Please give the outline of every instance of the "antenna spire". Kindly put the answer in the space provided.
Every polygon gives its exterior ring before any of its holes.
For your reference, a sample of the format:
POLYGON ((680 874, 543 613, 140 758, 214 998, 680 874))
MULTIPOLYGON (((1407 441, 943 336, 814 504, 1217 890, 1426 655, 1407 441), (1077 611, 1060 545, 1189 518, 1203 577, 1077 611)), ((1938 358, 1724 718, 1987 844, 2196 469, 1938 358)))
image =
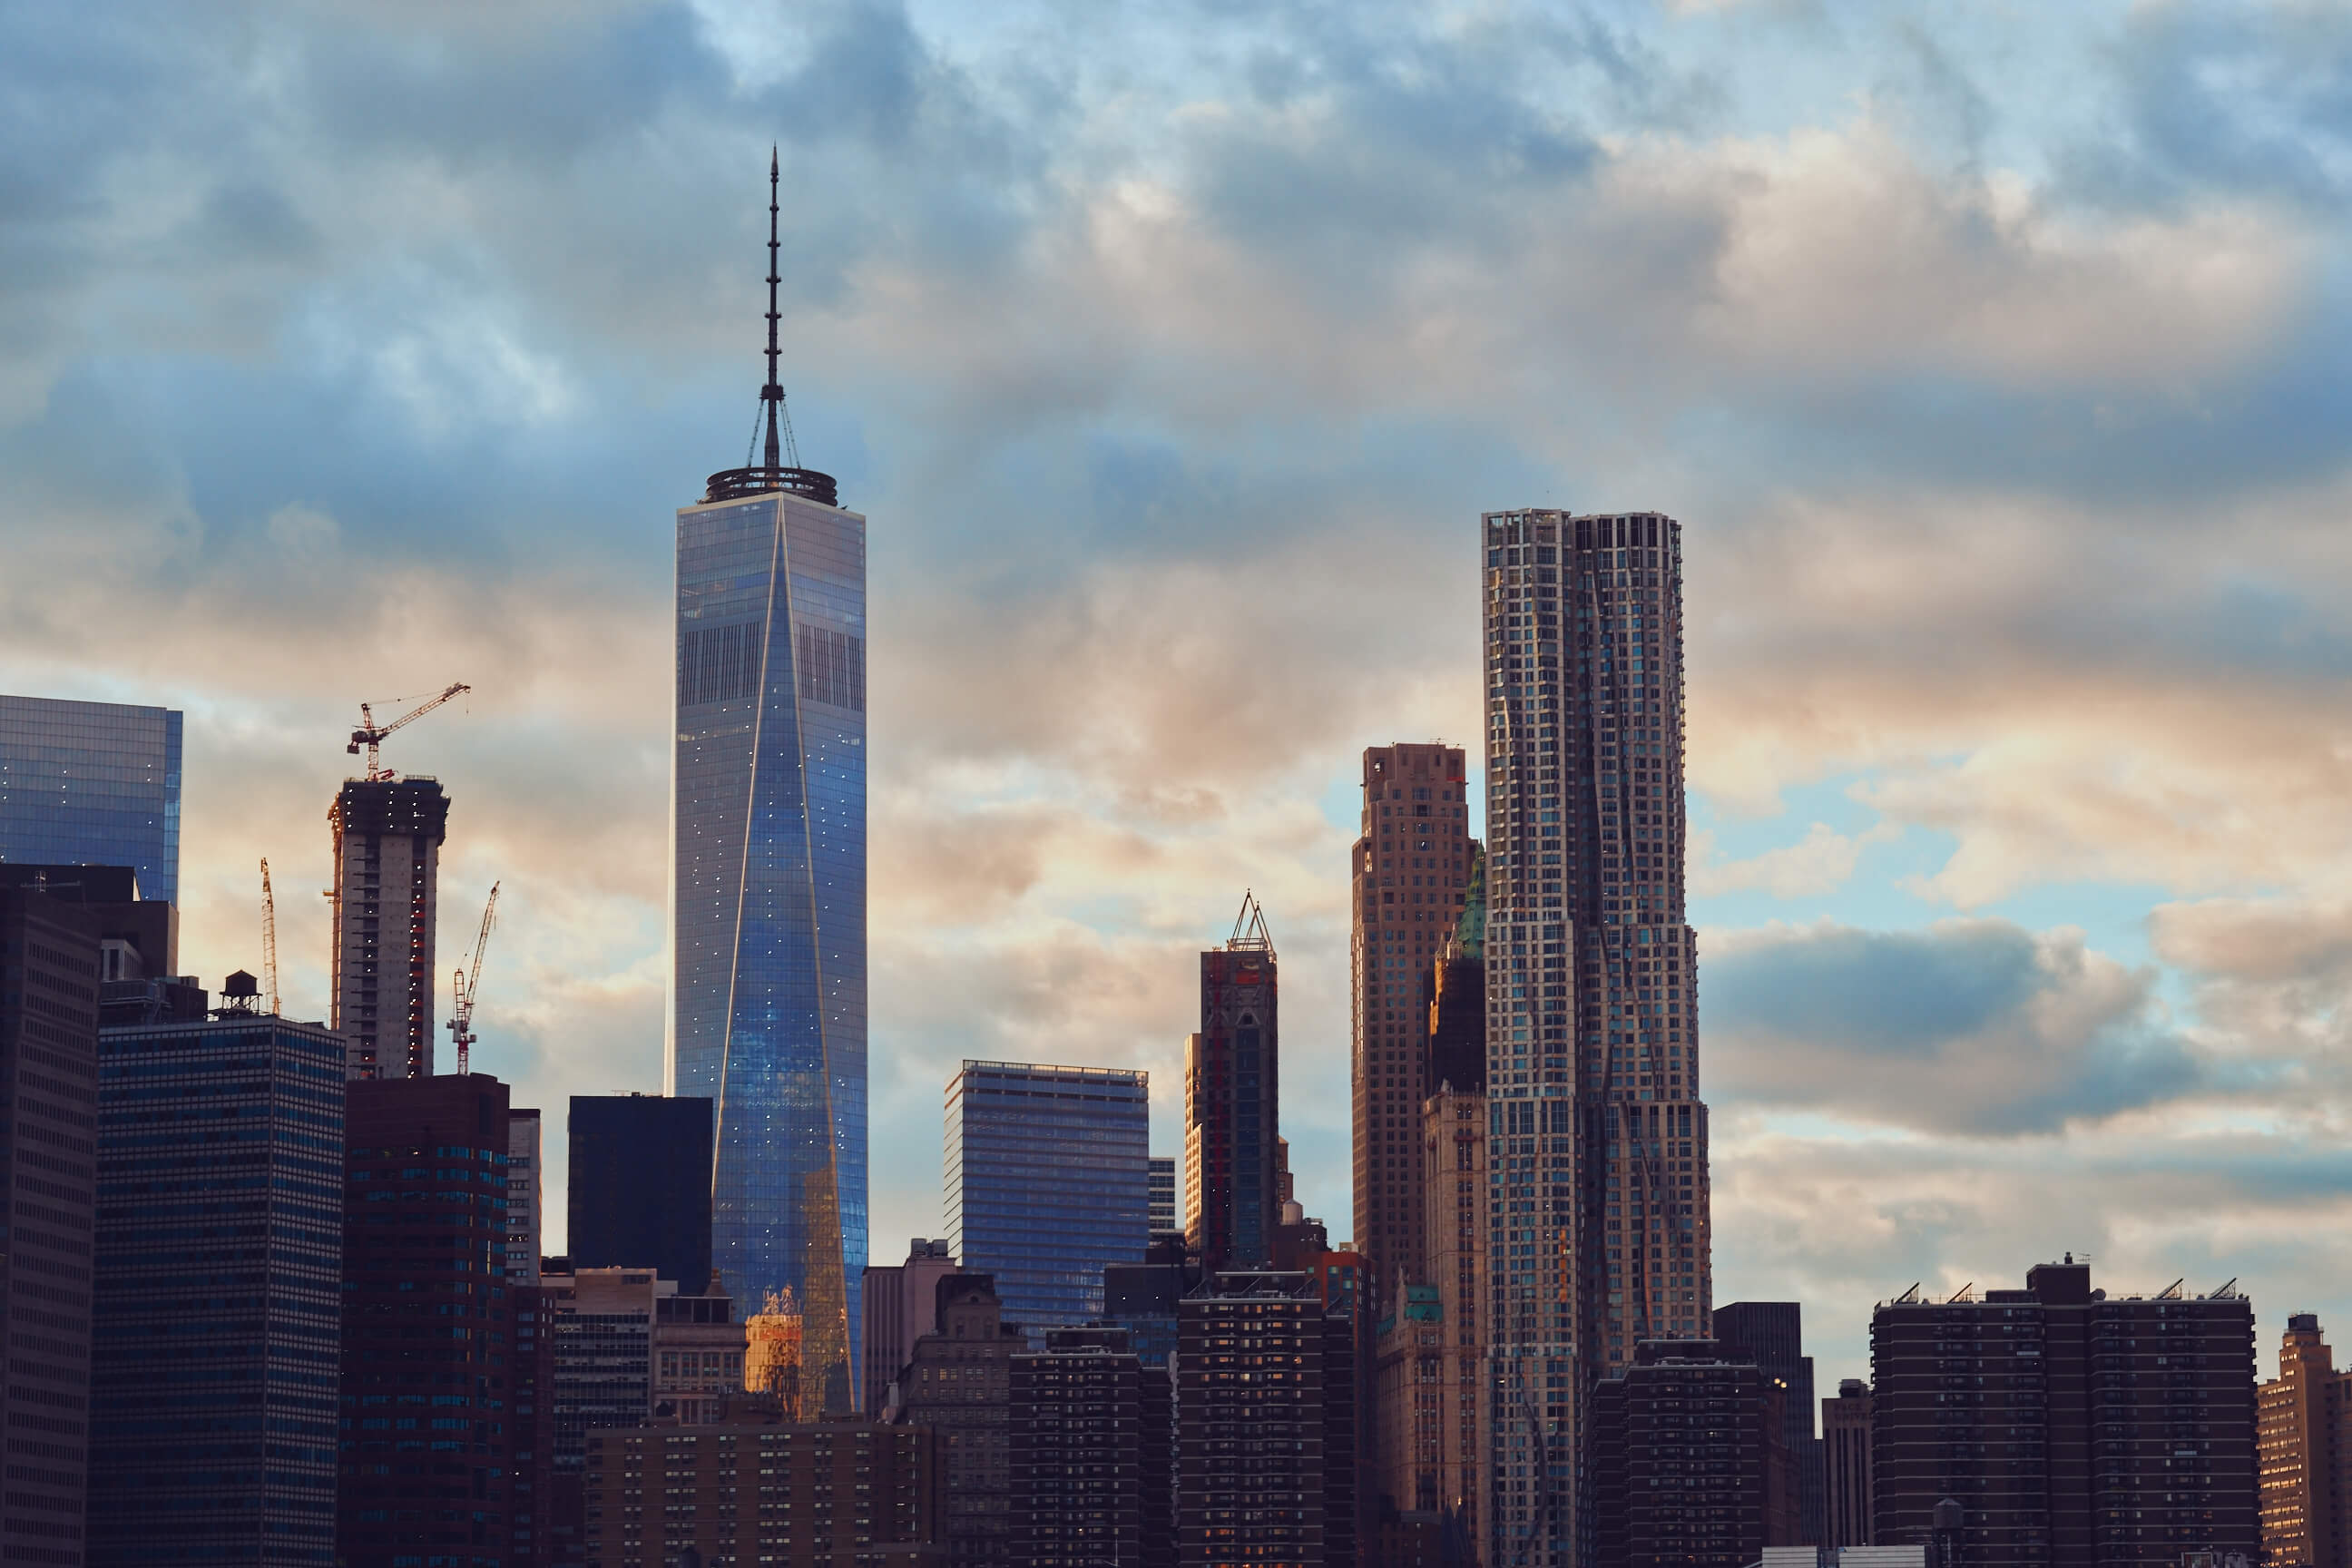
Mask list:
POLYGON ((791 468, 801 466, 779 374, 779 306, 780 264, 779 215, 780 162, 778 149, 772 143, 770 269, 767 279, 768 291, 766 362, 768 374, 761 394, 765 413, 765 466, 772 470, 786 466, 785 457, 789 455, 791 468))
POLYGON ((831 476, 803 468, 780 376, 780 147, 772 144, 770 220, 766 359, 766 379, 761 392, 761 414, 753 429, 755 445, 764 431, 763 462, 753 463, 754 450, 747 450, 744 467, 710 475, 704 498, 705 503, 786 491, 832 506, 839 505, 836 483, 831 476))

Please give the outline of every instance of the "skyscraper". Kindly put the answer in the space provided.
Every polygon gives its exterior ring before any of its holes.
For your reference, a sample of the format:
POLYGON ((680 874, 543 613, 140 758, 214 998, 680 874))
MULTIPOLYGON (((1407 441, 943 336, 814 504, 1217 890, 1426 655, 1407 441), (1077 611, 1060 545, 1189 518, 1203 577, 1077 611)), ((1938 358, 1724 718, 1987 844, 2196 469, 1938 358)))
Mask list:
POLYGON ((0 862, 124 865, 136 870, 141 898, 177 903, 184 715, 163 708, 0 695, 0 862))
POLYGON ((1819 1544, 1824 1541, 1822 1455, 1814 1429, 1814 1373, 1812 1358, 1803 1353, 1801 1303, 1748 1301, 1725 1304, 1713 1313, 1713 1336, 1729 1357, 1755 1362, 1769 1378, 1779 1380, 1788 1391, 1782 1408, 1798 1531, 1793 1541, 1819 1544))
POLYGON ((1005 1315, 1036 1337, 1045 1327, 1082 1325, 1102 1313, 1104 1267, 1142 1260, 1149 1239, 1149 1075, 1141 1070, 966 1060, 946 1089, 944 1168, 946 1246, 964 1268, 992 1275, 1005 1315))
POLYGON ((250 995, 208 1019, 102 1029, 97 1130, 99 1216, 91 1256, 94 1294, 89 1560, 93 1568, 206 1561, 290 1565, 331 1561, 335 1543, 343 1191, 340 1153, 345 1099, 343 1042, 326 1028, 256 1012, 250 995))
POLYGON ((1201 1030, 1188 1038, 1186 1068, 1185 1223, 1191 1249, 1205 1269, 1262 1267, 1271 1261, 1280 1212, 1278 1176, 1278 1037, 1276 960, 1261 907, 1246 893, 1233 932, 1223 947, 1201 953, 1201 1030))
POLYGON ((0 1562, 82 1563, 88 1451, 85 1416, 91 1373, 91 1329, 88 1268, 95 1208, 90 1133, 96 1119, 99 940, 89 912, 41 894, 0 889, 0 1091, 13 1109, 11 1135, 0 1146, 0 1166, 5 1166, 9 1245, 0 1258, 0 1303, 11 1326, 10 1375, 0 1390, 0 1422, 16 1433, 6 1508, 0 1511, 0 1562))
POLYGON ((350 1074, 354 1079, 418 1079, 433 1077, 435 1040, 435 935, 437 914, 437 868, 450 803, 437 781, 422 774, 385 780, 346 779, 329 816, 335 863, 335 942, 331 977, 331 1025, 348 1043, 350 1074))
POLYGON ((2343 1568, 2352 1549, 2352 1373, 2336 1370, 2315 1313, 2290 1314, 2279 1354, 2280 1376, 2258 1388, 2259 1523, 2267 1563, 2277 1567, 2343 1568))
POLYGON ((346 1087, 343 1182, 340 1472, 335 1561, 357 1568, 406 1568, 423 1555, 467 1563, 534 1561, 517 1548, 518 1536, 538 1552, 546 1541, 541 1479, 553 1416, 534 1369, 542 1355, 537 1290, 506 1283, 509 1089, 499 1079, 480 1074, 352 1082, 346 1087), (523 1418, 520 1393, 531 1390, 530 1419, 523 1418))
POLYGON ((1824 1525, 1821 1544, 1833 1549, 1874 1544, 1871 1457, 1872 1395, 1866 1381, 1846 1378, 1840 1383, 1837 1396, 1822 1401, 1823 1465, 1824 1525))
POLYGON ((713 1262, 735 1299, 749 1302, 790 1287, 804 1312, 803 1415, 851 1409, 856 1293, 866 1249, 866 519, 841 508, 832 477, 799 467, 777 372, 776 169, 772 161, 764 464, 712 474, 702 500, 678 510, 671 913, 675 999, 668 1053, 671 1094, 709 1098, 719 1106, 713 1190, 713 1262))
POLYGON ((1368 748, 1362 755, 1361 832, 1352 850, 1354 1007, 1353 1091, 1355 1237, 1372 1262, 1381 1311, 1396 1282, 1424 1283, 1419 1109, 1435 1085, 1424 1078, 1427 1034, 1426 982, 1444 942, 1452 936, 1465 903, 1474 849, 1468 834, 1464 751, 1457 747, 1424 743, 1368 748))
POLYGON ((1685 923, 1680 524, 1656 513, 1577 516, 1540 510, 1486 513, 1481 520, 1487 733, 1486 994, 1490 1140, 1490 1433, 1489 1568, 1528 1568, 1570 1562, 1575 1532, 1572 1482, 1580 1395, 1600 1376, 1627 1364, 1638 1340, 1703 1335, 1710 1304, 1706 1109, 1698 1098, 1694 934, 1685 923))
POLYGON ((709 1099, 627 1095, 571 1098, 568 1122, 567 1230, 570 1260, 574 1269, 607 1268, 647 1268, 689 1295, 703 1292, 711 1274, 711 1188, 713 1108, 709 1099))

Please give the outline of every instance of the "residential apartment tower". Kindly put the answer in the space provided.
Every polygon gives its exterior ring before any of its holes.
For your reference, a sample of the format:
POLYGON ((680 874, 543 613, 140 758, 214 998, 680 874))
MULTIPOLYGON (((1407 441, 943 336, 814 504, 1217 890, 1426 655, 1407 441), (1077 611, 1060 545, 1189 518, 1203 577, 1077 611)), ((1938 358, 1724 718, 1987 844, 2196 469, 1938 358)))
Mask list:
POLYGON ((1659 513, 1586 515, 1536 510, 1486 513, 1480 526, 1486 705, 1486 992, 1489 1129, 1489 1568, 1547 1568, 1572 1561, 1580 1399, 1598 1378, 1628 1366, 1640 1341, 1705 1335, 1710 1307, 1706 1108, 1699 1099, 1694 936, 1685 919, 1681 526, 1659 513))

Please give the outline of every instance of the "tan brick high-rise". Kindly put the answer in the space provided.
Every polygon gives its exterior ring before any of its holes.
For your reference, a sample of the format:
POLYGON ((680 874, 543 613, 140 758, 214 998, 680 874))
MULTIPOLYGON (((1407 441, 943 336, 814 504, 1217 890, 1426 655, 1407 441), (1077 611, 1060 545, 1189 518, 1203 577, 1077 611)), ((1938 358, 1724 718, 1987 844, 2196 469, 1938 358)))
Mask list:
POLYGON ((2336 1372, 2315 1314, 2291 1314, 2280 1352, 2280 1378, 2259 1386, 2256 1431, 2262 1542, 2271 1568, 2347 1568, 2352 1558, 2352 1372, 2336 1372))
POLYGON ((1471 866, 1464 749, 1434 743, 1400 743, 1363 752, 1361 834, 1352 851, 1354 1016, 1352 1063, 1354 1147, 1353 1193, 1356 1243, 1370 1260, 1378 1314, 1384 1314, 1401 1281, 1423 1283, 1421 1106, 1436 1086, 1423 1080, 1427 1026, 1424 985, 1433 962, 1464 909, 1471 866))

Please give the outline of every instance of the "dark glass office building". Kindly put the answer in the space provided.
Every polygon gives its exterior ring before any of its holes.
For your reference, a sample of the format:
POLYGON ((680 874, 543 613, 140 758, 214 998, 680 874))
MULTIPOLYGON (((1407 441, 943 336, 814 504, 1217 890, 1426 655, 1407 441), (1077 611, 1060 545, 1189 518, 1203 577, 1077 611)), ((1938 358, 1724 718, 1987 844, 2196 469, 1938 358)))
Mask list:
POLYGON ((181 801, 183 715, 163 708, 0 695, 0 861, 131 866, 145 898, 177 903, 181 801))
POLYGON ((573 1268, 621 1268, 646 1269, 688 1294, 701 1294, 711 1274, 713 1105, 708 1099, 633 1095, 611 1097, 572 1097, 569 1114, 568 1255, 573 1268))
POLYGON ((337 1563, 342 1568, 501 1568, 535 1563, 547 1543, 540 1458, 552 1445, 537 1291, 507 1284, 509 1087, 494 1077, 476 1075, 360 1080, 347 1084, 337 1563))
POLYGON ((42 894, 0 889, 0 1092, 13 1110, 11 1135, 0 1142, 8 1244, 0 1256, 0 1304, 10 1326, 9 1376, 0 1386, 0 1422, 9 1434, 7 1506, 0 1513, 0 1562, 78 1564, 83 1561, 90 1314, 89 1259, 94 1201, 93 1128, 96 1117, 99 938, 89 912, 42 894))
POLYGON ((1149 1240, 1149 1076, 1139 1070, 967 1060, 946 1091, 944 1166, 947 1247, 965 1269, 992 1275, 1006 1317, 1034 1337, 1045 1326, 1082 1324, 1102 1313, 1104 1267, 1142 1260, 1149 1240))
POLYGON ((1815 1432, 1814 1360, 1803 1353, 1801 1302, 1743 1301, 1718 1306, 1713 1316, 1714 1337, 1729 1357, 1751 1361, 1787 1390, 1783 1403, 1784 1439, 1789 1457, 1801 1542, 1819 1544, 1825 1540, 1822 1450, 1815 1432))
POLYGON ((225 1012, 213 1019, 104 1029, 100 1037, 89 1559, 91 1568, 174 1563, 325 1564, 334 1561, 344 1065, 343 1041, 326 1027, 254 1012, 225 1012))

